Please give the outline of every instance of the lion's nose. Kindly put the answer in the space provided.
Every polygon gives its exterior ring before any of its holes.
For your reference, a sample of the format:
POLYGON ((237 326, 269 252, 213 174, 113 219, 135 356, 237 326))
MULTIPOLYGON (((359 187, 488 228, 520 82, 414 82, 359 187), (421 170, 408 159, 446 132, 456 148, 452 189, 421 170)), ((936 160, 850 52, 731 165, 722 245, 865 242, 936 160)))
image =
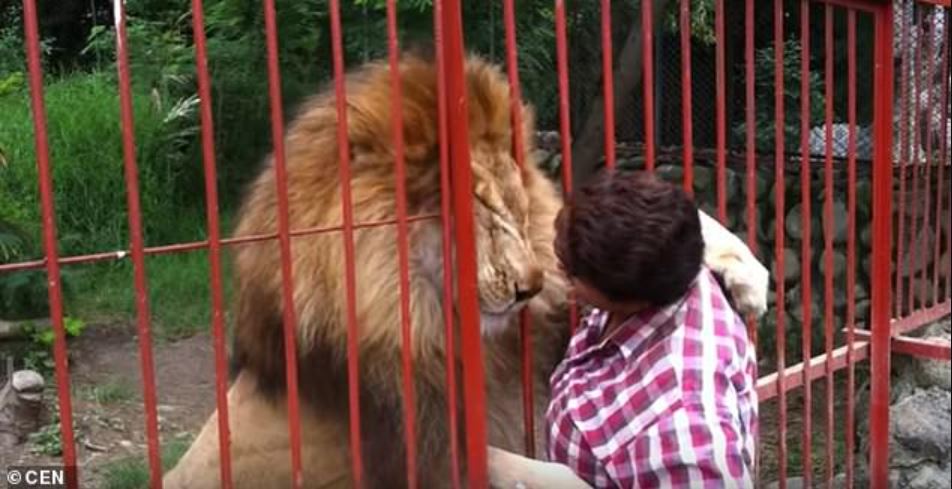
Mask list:
POLYGON ((515 284, 515 301, 520 302, 525 301, 530 299, 536 295, 542 290, 543 282, 543 273, 541 269, 537 268, 533 268, 527 272, 525 279, 515 284))

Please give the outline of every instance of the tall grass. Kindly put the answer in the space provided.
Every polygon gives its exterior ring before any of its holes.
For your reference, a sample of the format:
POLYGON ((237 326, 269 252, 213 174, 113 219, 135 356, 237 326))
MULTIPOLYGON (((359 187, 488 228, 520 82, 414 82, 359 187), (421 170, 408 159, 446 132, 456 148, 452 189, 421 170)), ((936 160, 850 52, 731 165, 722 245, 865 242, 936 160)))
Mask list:
MULTIPOLYGON (((127 248, 126 189, 123 174, 123 152, 118 93, 112 76, 100 73, 78 74, 53 81, 46 86, 45 96, 59 243, 62 253, 73 254, 127 248)), ((158 101, 139 90, 134 90, 135 138, 141 204, 146 237, 152 244, 195 236, 196 227, 182 226, 182 207, 188 196, 187 188, 181 183, 201 175, 200 168, 190 168, 183 156, 183 141, 195 131, 191 118, 194 102, 187 99, 163 107, 158 101)), ((32 115, 25 89, 0 97, 0 145, 4 148, 5 164, 0 167, 0 218, 26 226, 36 236, 41 222, 33 137, 32 115)))
MULTIPOLYGON (((207 329, 211 320, 211 292, 209 284, 209 270, 207 252, 197 251, 180 254, 152 256, 146 260, 146 264, 152 325, 156 336, 161 339, 173 340, 207 329)), ((68 305, 72 310, 79 311, 92 320, 104 321, 116 319, 131 321, 136 313, 131 263, 123 262, 101 264, 85 267, 76 281, 90 288, 77 293, 68 305)), ((230 311, 227 307, 231 293, 231 280, 228 280, 230 263, 227 259, 223 261, 223 284, 226 306, 226 318, 230 311)))

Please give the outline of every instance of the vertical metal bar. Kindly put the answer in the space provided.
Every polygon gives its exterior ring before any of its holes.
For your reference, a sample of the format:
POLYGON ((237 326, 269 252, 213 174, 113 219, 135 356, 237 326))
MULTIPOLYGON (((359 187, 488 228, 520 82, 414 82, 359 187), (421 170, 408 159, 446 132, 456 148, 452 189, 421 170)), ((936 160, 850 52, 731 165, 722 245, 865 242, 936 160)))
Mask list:
MULTIPOLYGON (((948 89, 949 75, 949 56, 948 39, 943 41, 945 49, 939 48, 942 53, 942 64, 939 73, 942 77, 941 92, 939 104, 941 114, 938 131, 940 139, 939 146, 939 159, 936 163, 938 175, 936 179, 935 220, 935 229, 936 233, 933 254, 932 289, 932 304, 938 304, 944 300, 939 294, 939 282, 942 276, 941 264, 942 260, 942 222, 942 207, 945 183, 945 167, 949 162, 949 141, 944 129, 949 125, 949 93, 948 89)), ((944 20, 947 35, 949 27, 947 16, 944 20)), ((938 11, 936 15, 941 15, 938 11)))
POLYGON ((645 0, 640 2, 641 9, 643 77, 645 159, 645 168, 650 171, 654 170, 656 157, 654 117, 655 110, 654 95, 654 72, 653 49, 654 49, 652 0, 645 0))
POLYGON ((202 0, 192 0, 192 15, 200 105, 201 131, 205 184, 207 231, 212 310, 212 328, 216 375, 215 387, 217 407, 219 438, 219 451, 221 488, 228 489, 232 487, 229 416, 227 395, 229 379, 224 323, 224 304, 221 280, 221 246, 213 122, 210 80, 208 70, 206 40, 202 0))
MULTIPOLYGON (((555 0, 555 16, 557 64, 559 91, 560 138, 562 159, 561 164, 563 195, 567 197, 571 194, 572 186, 571 131, 569 95, 568 57, 567 35, 564 0, 555 0)), ((570 332, 574 334, 578 324, 578 309, 574 294, 570 290, 568 299, 569 307, 570 332)), ((646 5, 651 3, 646 1, 646 5)), ((646 153, 646 161, 648 157, 646 153)))
MULTIPOLYGON (((923 188, 924 195, 923 210, 923 221, 922 226, 924 237, 928 236, 930 217, 932 178, 933 151, 932 140, 933 119, 932 115, 934 112, 933 105, 936 101, 932 96, 935 71, 934 50, 934 35, 933 30, 935 25, 932 14, 926 17, 931 27, 927 33, 926 48, 927 67, 923 67, 926 74, 925 93, 925 120, 919 132, 924 134, 925 140, 925 153, 924 157, 925 169, 923 188)), ((921 253, 922 266, 920 282, 916 282, 915 290, 920 294, 920 306, 925 307, 928 302, 928 292, 924 289, 928 279, 928 260, 929 252, 927 239, 923 239, 921 244, 922 248, 921 253)), ((936 240, 942 235, 936 227, 935 232, 936 240)), ((930 8, 931 13, 936 13, 936 8, 930 8)))
POLYGON ((893 4, 885 4, 877 9, 875 14, 874 55, 873 132, 874 150, 873 173, 873 207, 871 301, 871 394, 869 418, 871 447, 869 460, 871 489, 885 489, 888 483, 889 461, 888 447, 889 431, 890 367, 890 267, 892 187, 892 169, 891 160, 892 142, 893 60, 892 53, 893 31, 893 4))
POLYGON ((337 114, 337 142, 343 230, 342 236, 344 249, 347 329, 347 359, 350 453, 354 486, 358 488, 363 487, 363 469, 360 412, 359 375, 359 350, 358 346, 359 328, 356 303, 357 299, 356 286, 353 207, 351 189, 350 150, 348 135, 348 124, 344 57, 343 50, 339 0, 330 0, 329 5, 336 110, 337 114))
POLYGON ((63 320, 63 300, 57 243, 55 209, 43 89, 42 70, 39 45, 39 32, 35 0, 23 0, 23 15, 25 34, 25 43, 33 120, 35 150, 41 203, 44 254, 46 265, 50 313, 54 336, 53 351, 62 440, 63 456, 67 487, 74 489, 78 487, 77 461, 74 436, 66 338, 63 320))
POLYGON ((289 204, 288 202, 281 87, 278 54, 276 16, 274 0, 264 0, 264 18, 265 22, 270 111, 277 204, 278 238, 281 258, 284 346, 287 393, 288 424, 291 453, 292 486, 299 489, 303 484, 299 405, 299 387, 298 383, 296 333, 297 325, 293 291, 293 274, 291 254, 289 204))
MULTIPOLYGON (((803 321, 802 326, 802 359, 807 366, 812 355, 812 269, 813 264, 811 247, 812 239, 812 228, 811 159, 809 139, 811 121, 810 112, 811 101, 810 82, 810 0, 800 0, 801 12, 801 48, 800 99, 800 126, 801 162, 800 176, 801 194, 801 280, 803 321)), ((803 369, 803 410, 802 456, 804 487, 812 487, 812 384, 808 369, 803 369)))
MULTIPOLYGON (((945 35, 945 70, 943 74, 943 82, 946 101, 942 108, 945 112, 943 117, 944 127, 948 128, 950 115, 948 105, 948 100, 952 95, 952 63, 950 63, 950 57, 952 57, 952 36, 945 35)), ((946 299, 952 299, 952 267, 945 267, 945 285, 946 299)), ((943 138, 943 152, 947 164, 949 161, 949 135, 945 134, 943 138)), ((947 29, 952 28, 952 9, 945 9, 945 23, 947 29)), ((947 238, 947 249, 952 256, 952 233, 947 238)), ((950 186, 948 203, 950 212, 952 215, 952 186, 950 186)))
POLYGON ((484 374, 481 355, 481 341, 478 300, 476 256, 472 196, 472 179, 469 148, 466 90, 463 67, 463 45, 460 0, 445 0, 443 7, 443 33, 447 36, 444 47, 444 55, 446 63, 448 112, 451 157, 454 164, 452 171, 454 222, 457 268, 457 287, 463 370, 466 435, 468 487, 476 489, 489 487, 486 463, 486 450, 487 438, 484 417, 485 407, 484 374))
POLYGON ((680 0, 679 21, 681 57, 681 83, 683 151, 683 183, 685 191, 693 195, 693 161, 692 96, 691 55, 690 0, 680 0))
POLYGON ((726 169, 727 124, 726 119, 726 76, 725 45, 726 41, 724 11, 724 0, 715 0, 716 72, 716 84, 717 114, 716 119, 717 187, 717 206, 718 218, 723 223, 727 223, 726 169))
MULTIPOLYGON (((514 158, 519 168, 523 168, 525 155, 522 112, 521 90, 519 80, 516 35, 515 9, 512 0, 507 0, 503 2, 506 54, 508 78, 510 89, 510 107, 512 131, 512 150, 514 158)), ((535 447, 534 427, 531 334, 531 319, 528 313, 528 308, 523 308, 520 315, 520 331, 522 351, 522 371, 524 440, 527 456, 534 457, 535 447)))
POLYGON ((396 176, 396 201, 398 246, 401 329, 405 435, 406 439, 407 477, 409 489, 417 488, 417 463, 415 399, 412 360, 411 316, 409 297, 410 291, 409 264, 409 242, 407 215, 406 174, 404 155, 402 92, 398 42, 397 9, 395 0, 387 0, 387 33, 391 87, 391 118, 396 176))
POLYGON ((906 175, 908 167, 909 153, 909 138, 910 132, 909 121, 910 67, 909 59, 910 55, 910 48, 909 33, 911 29, 904 5, 900 13, 902 25, 900 35, 901 68, 900 83, 900 128, 899 143, 900 147, 899 156, 900 160, 899 181, 898 216, 897 243, 895 261, 897 269, 895 280, 895 295, 894 316, 899 317, 903 316, 902 299, 904 290, 903 271, 905 225, 906 175))
MULTIPOLYGON (((756 161, 755 124, 755 88, 754 67, 755 63, 754 38, 754 0, 745 0, 745 127, 746 139, 745 143, 746 151, 746 206, 747 228, 747 245, 756 254, 758 249, 757 243, 756 206, 756 161)), ((757 345, 757 320, 750 318, 748 322, 748 333, 753 344, 757 345)))
POLYGON ((441 202, 443 289, 443 308, 445 328, 445 344, 447 363, 447 396, 452 488, 456 489, 460 488, 459 437, 457 423, 456 352, 454 324, 454 290, 452 266, 452 234, 450 166, 449 152, 450 148, 448 122, 446 66, 444 49, 445 41, 442 19, 443 11, 442 0, 433 0, 434 18, 434 39, 436 47, 438 107, 439 143, 441 202))
POLYGON ((604 112, 604 127, 605 163, 607 168, 611 169, 615 168, 615 125, 613 75, 613 63, 611 9, 611 0, 601 0, 601 25, 603 88, 604 112))
MULTIPOLYGON (((776 304, 785 304, 784 263, 785 172, 784 135, 784 77, 783 68, 784 46, 783 13, 783 0, 774 0, 773 7, 774 53, 775 149, 775 241, 774 245, 775 263, 776 304)), ((785 389, 778 389, 778 467, 779 489, 786 489, 787 459, 787 430, 786 393, 785 389)), ((776 326, 777 372, 781 373, 777 380, 782 383, 783 372, 785 371, 785 314, 783 308, 778 308, 776 326)))
POLYGON ((130 250, 134 269, 133 273, 135 290, 140 357, 143 379, 143 396, 145 407, 147 442, 150 471, 150 487, 162 489, 162 470, 159 449, 155 379, 152 352, 147 281, 144 258, 144 239, 142 234, 141 215, 134 134, 133 110, 131 93, 124 2, 118 1, 114 3, 114 20, 116 24, 116 42, 123 144, 124 175, 127 189, 128 221, 130 236, 130 250))
POLYGON ((830 4, 826 4, 824 18, 825 84, 825 114, 826 150, 824 166, 824 216, 823 221, 824 233, 824 331, 826 359, 825 366, 826 406, 825 455, 827 475, 827 483, 831 485, 833 474, 833 442, 834 422, 833 415, 834 375, 832 365, 834 304, 833 299, 834 276, 833 271, 833 235, 835 228, 833 209, 833 158, 834 72, 834 35, 833 31, 834 11, 830 4))
POLYGON ((845 438, 845 462, 846 488, 852 488, 854 475, 854 456, 853 452, 855 424, 855 369, 852 346, 855 340, 856 229, 856 186, 857 182, 856 167, 857 138, 856 97, 857 84, 856 69, 856 11, 849 8, 847 15, 847 83, 849 140, 847 168, 848 174, 848 212, 847 263, 846 344, 851 347, 846 350, 847 372, 847 380, 845 438))
MULTIPOLYGON (((949 146, 948 136, 944 131, 949 125, 949 65, 950 53, 949 36, 947 35, 944 40, 943 59, 940 73, 943 81, 940 86, 941 94, 940 106, 942 111, 941 123, 938 131, 941 137, 940 152, 941 158, 938 162, 938 172, 936 196, 935 225, 937 234, 934 247, 933 297, 936 304, 944 300, 940 297, 939 288, 942 273, 941 260, 942 223, 947 221, 942 219, 942 213, 944 190, 944 167, 949 164, 949 146)), ((949 30, 949 11, 946 10, 945 25, 949 30)), ((952 254, 952 241, 946 245, 952 254)), ((946 284, 946 295, 949 291, 948 284, 946 284)), ((947 278, 949 273, 948 267, 945 272, 947 278)))
MULTIPOLYGON (((918 292, 915 281, 919 247, 917 242, 920 200, 919 195, 919 174, 921 170, 920 159, 921 142, 920 138, 921 130, 920 124, 922 109, 921 105, 922 77, 923 56, 924 50, 921 43, 915 43, 916 59, 915 66, 911 73, 913 79, 914 111, 910 119, 916 121, 915 126, 916 130, 912 132, 912 169, 911 198, 912 214, 910 218, 911 233, 909 234, 908 247, 909 264, 907 290, 907 307, 909 314, 916 310, 916 301, 918 292)), ((922 9, 916 9, 916 29, 919 33, 920 39, 924 34, 922 9)))

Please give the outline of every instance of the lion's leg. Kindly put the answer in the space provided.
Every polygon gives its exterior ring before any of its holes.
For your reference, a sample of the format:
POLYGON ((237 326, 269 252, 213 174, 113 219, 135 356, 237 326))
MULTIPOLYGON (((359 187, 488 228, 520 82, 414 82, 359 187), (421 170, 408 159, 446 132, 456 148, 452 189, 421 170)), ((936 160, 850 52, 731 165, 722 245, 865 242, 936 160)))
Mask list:
MULTIPOLYGON (((287 487, 291 485, 290 452, 286 404, 282 402, 272 402, 262 397, 255 388, 254 381, 247 373, 241 373, 229 391, 228 400, 231 441, 232 480, 236 488, 287 487)), ((346 432, 346 428, 333 420, 317 418, 311 410, 301 409, 301 424, 304 488, 345 488, 351 486, 346 432)), ((172 489, 210 489, 220 487, 218 417, 217 412, 210 416, 197 438, 176 466, 164 476, 163 486, 172 489)))
POLYGON ((699 211, 705 248, 704 259, 705 265, 722 277, 740 312, 761 315, 766 311, 769 273, 765 267, 758 261, 749 248, 742 240, 725 228, 720 223, 703 212, 699 211))

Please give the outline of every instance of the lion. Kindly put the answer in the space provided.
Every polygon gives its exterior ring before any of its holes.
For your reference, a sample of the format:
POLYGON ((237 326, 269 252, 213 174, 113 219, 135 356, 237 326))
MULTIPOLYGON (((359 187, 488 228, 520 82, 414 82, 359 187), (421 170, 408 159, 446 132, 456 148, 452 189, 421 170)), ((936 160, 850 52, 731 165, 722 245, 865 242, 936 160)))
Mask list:
MULTIPOLYGON (((478 268, 478 286, 487 400, 485 416, 490 446, 523 454, 520 311, 527 309, 531 324, 535 420, 541 420, 548 400, 548 380, 569 340, 568 283, 561 273, 553 250, 554 220, 561 205, 561 194, 532 158, 534 125, 532 108, 522 105, 525 163, 520 169, 511 153, 510 90, 498 66, 471 55, 465 64, 478 268)), ((301 417, 303 481, 305 487, 353 487, 350 454, 344 242, 340 232, 294 236, 291 243, 301 417)), ((286 397, 281 260, 277 241, 244 244, 236 248, 237 308, 233 356, 240 370, 229 391, 232 470, 237 487, 282 487, 291 483, 286 397)), ((365 487, 405 487, 407 483, 401 364, 402 349, 397 227, 389 225, 354 230, 361 442, 365 487)), ((451 482, 446 385, 447 363, 459 370, 459 359, 446 356, 443 304, 442 224, 439 218, 408 223, 411 344, 416 419, 417 477, 420 488, 447 487, 451 482)), ((371 62, 346 75, 348 145, 351 162, 353 215, 355 222, 393 221, 395 213, 396 184, 392 141, 390 68, 384 61, 371 62)), ((335 95, 331 89, 306 102, 285 135, 290 228, 336 227, 342 222, 335 95)), ((441 197, 437 105, 437 70, 429 57, 404 52, 400 61, 408 213, 415 215, 439 214, 441 197)), ((767 272, 738 238, 703 214, 707 265, 721 274, 740 308, 760 314, 766 307, 767 272)), ((166 487, 214 488, 219 484, 218 419, 213 413, 182 460, 165 477, 166 487)), ((249 188, 239 214, 236 236, 276 233, 277 199, 273 156, 268 158, 261 173, 249 188)), ((542 423, 535 422, 536 447, 545 446, 542 423)), ((465 465, 463 424, 459 425, 461 465, 465 465)), ((459 395, 456 404, 461 424, 463 403, 459 395)))

